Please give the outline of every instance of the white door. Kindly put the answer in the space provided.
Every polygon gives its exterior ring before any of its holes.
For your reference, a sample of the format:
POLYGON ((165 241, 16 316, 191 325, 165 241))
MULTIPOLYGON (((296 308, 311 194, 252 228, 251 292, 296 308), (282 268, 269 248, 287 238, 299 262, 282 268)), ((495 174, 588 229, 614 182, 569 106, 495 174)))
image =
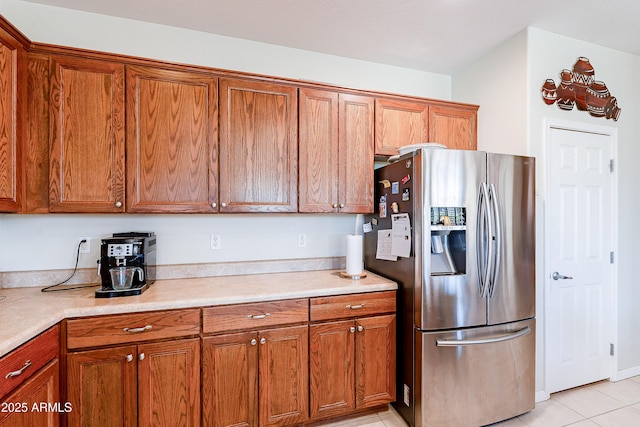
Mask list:
POLYGON ((547 377, 549 393, 574 387, 610 377, 612 359, 610 355, 612 266, 611 262, 613 215, 612 202, 614 198, 612 191, 613 175, 610 168, 612 153, 612 134, 550 126, 547 133, 549 194, 546 212, 548 260, 547 296, 547 377))

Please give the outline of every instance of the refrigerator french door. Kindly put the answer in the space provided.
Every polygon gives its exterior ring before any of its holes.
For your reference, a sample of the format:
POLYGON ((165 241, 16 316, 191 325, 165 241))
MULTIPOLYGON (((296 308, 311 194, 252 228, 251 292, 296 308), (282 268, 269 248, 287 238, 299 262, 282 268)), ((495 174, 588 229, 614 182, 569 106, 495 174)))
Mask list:
POLYGON ((534 344, 535 318, 534 255, 534 159, 474 151, 423 149, 402 157, 396 162, 375 170, 377 213, 367 219, 372 231, 365 234, 365 262, 368 269, 398 282, 398 393, 396 407, 409 424, 416 426, 437 426, 441 425, 478 426, 518 415, 534 407, 534 344), (411 223, 411 252, 395 259, 380 256, 379 231, 393 230, 392 219, 396 215, 407 215, 411 223), (488 401, 500 402, 503 411, 489 410, 488 401), (462 419, 450 412, 463 409, 466 414, 462 419), (498 383, 490 387, 492 377, 498 383))

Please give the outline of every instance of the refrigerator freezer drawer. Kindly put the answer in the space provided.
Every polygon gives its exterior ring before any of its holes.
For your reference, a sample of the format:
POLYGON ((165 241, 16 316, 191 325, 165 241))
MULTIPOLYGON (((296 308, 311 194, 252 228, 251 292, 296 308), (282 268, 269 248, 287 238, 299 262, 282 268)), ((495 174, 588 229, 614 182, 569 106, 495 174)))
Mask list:
POLYGON ((532 410, 535 405, 535 318, 503 325, 434 333, 416 331, 417 354, 416 365, 416 397, 416 426, 429 427, 443 426, 478 427, 504 420, 532 410))

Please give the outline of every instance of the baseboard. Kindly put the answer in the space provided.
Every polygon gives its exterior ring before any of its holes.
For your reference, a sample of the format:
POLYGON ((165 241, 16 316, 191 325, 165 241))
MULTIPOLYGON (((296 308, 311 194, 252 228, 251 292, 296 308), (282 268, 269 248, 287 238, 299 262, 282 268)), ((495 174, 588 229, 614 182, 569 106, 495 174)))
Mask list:
POLYGON ((636 366, 638 367, 635 367, 616 372, 612 378, 610 379, 613 381, 619 381, 640 375, 640 366, 636 366))
POLYGON ((544 401, 550 399, 550 394, 545 391, 537 391, 535 394, 535 401, 536 403, 544 401))

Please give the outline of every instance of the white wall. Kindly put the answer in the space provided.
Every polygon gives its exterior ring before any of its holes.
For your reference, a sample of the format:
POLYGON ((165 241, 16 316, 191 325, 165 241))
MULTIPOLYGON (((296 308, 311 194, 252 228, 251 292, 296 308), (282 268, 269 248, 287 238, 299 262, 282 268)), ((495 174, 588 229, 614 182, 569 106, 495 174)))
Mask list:
MULTIPOLYGON (((91 254, 80 256, 80 267, 93 267, 98 256, 99 239, 115 231, 132 230, 151 230, 159 234, 158 264, 168 264, 342 256, 347 253, 341 236, 354 231, 355 215, 253 215, 0 215, 0 271, 16 271, 72 268, 75 261, 75 249, 80 235, 93 238, 91 254), (221 234, 224 248, 216 252, 209 249, 209 234, 221 234), (307 233, 308 245, 303 251, 297 247, 297 233, 307 233)), ((446 100, 450 99, 451 76, 413 70, 220 36, 189 30, 41 5, 17 0, 0 0, 0 13, 33 41, 225 69, 333 84, 341 86, 412 95, 446 100)))
POLYGON ((157 59, 180 63, 199 65, 266 75, 329 83, 349 87, 449 100, 451 83, 449 76, 300 50, 150 23, 48 6, 17 0, 0 0, 0 13, 33 41, 157 59))
POLYGON ((524 30, 454 75, 452 81, 452 97, 457 101, 480 105, 478 113, 478 149, 484 151, 518 155, 527 155, 529 151, 527 144, 528 139, 527 128, 527 32, 524 30))
POLYGON ((633 269, 639 251, 636 243, 640 238, 640 226, 636 225, 640 214, 640 198, 636 187, 640 179, 640 144, 637 136, 640 131, 640 88, 632 76, 640 74, 640 57, 533 28, 528 28, 452 77, 453 99, 480 104, 478 146, 483 150, 536 156, 537 213, 536 248, 537 266, 537 320, 536 391, 544 392, 544 288, 546 279, 544 268, 544 241, 545 175, 543 125, 545 118, 549 118, 614 127, 618 130, 618 164, 619 214, 617 219, 619 229, 617 257, 618 279, 617 324, 617 370, 624 375, 626 371, 636 375, 640 370, 640 341, 636 338, 640 325, 640 311, 635 307, 640 299, 640 290, 633 269), (618 122, 592 117, 583 110, 562 111, 556 105, 548 106, 541 99, 541 86, 548 77, 558 82, 560 71, 565 68, 571 69, 579 56, 590 58, 598 79, 604 80, 611 92, 617 99, 622 111, 618 122))

